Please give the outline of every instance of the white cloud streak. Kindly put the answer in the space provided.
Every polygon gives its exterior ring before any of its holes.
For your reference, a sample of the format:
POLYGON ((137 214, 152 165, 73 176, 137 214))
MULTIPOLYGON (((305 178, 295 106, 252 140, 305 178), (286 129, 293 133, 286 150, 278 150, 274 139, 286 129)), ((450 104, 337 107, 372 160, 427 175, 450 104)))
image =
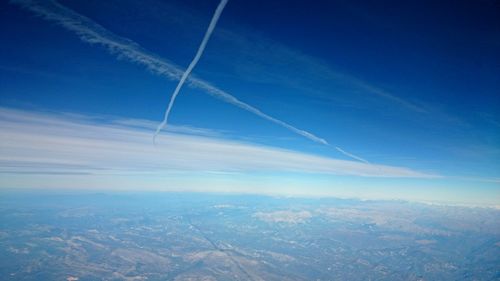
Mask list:
POLYGON ((304 174, 324 174, 369 177, 431 178, 436 176, 405 168, 340 160, 266 146, 245 143, 207 136, 204 129, 189 128, 186 132, 191 133, 200 132, 205 135, 184 134, 168 132, 168 138, 161 140, 165 145, 155 147, 150 144, 150 126, 141 126, 137 124, 151 124, 151 121, 125 119, 124 123, 118 118, 105 120, 88 116, 32 112, 0 107, 0 174, 43 174, 56 176, 61 174, 120 175, 160 175, 174 171, 187 172, 243 173, 250 174, 262 172, 267 173, 275 173, 288 172, 304 174))
MULTIPOLYGON (((146 50, 133 41, 116 35, 84 16, 79 14, 68 8, 61 5, 54 1, 12 0, 11 2, 31 11, 46 20, 54 22, 60 25, 66 29, 77 34, 82 41, 92 44, 97 44, 103 46, 111 53, 119 57, 144 66, 152 72, 163 76, 171 80, 179 80, 182 76, 183 71, 173 63, 146 50)), ((285 122, 275 118, 246 103, 239 100, 235 97, 203 80, 189 76, 187 80, 190 87, 197 88, 222 101, 236 106, 283 127, 295 133, 321 144, 328 144, 326 140, 304 130, 299 129, 285 122)))
POLYGON ((168 122, 168 118, 177 96, 180 90, 201 57, 211 35, 225 6, 229 0, 221 0, 213 16, 209 25, 202 41, 197 51, 195 56, 183 74, 176 87, 172 95, 164 116, 164 118, 157 128, 153 138, 154 141, 161 129, 166 126, 168 122))
POLYGON ((365 163, 369 163, 368 161, 362 158, 352 154, 345 151, 339 147, 335 147, 335 149, 343 154, 352 158, 360 161, 365 163))

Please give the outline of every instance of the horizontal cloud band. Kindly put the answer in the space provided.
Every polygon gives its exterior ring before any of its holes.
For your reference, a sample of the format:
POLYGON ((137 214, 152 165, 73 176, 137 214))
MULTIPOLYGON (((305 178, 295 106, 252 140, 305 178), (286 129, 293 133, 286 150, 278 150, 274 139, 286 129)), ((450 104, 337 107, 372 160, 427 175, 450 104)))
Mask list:
POLYGON ((221 138, 219 134, 202 129, 171 127, 168 132, 169 137, 162 140, 165 144, 155 147, 151 145, 150 129, 155 123, 145 120, 116 119, 68 114, 51 114, 19 110, 0 107, 0 173, 83 174, 107 174, 111 175, 150 174, 161 174, 172 171, 215 172, 236 172, 241 173, 264 172, 292 172, 374 177, 396 177, 431 178, 436 176, 423 173, 406 168, 372 164, 329 158, 272 147, 240 142, 221 138))

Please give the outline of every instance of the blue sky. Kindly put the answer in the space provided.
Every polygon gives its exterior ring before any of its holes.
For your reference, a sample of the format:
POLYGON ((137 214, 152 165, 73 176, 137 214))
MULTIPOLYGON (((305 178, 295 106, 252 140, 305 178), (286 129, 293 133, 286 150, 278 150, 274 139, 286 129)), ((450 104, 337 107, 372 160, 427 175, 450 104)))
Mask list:
POLYGON ((176 82, 174 70, 183 71, 191 61, 218 1, 150 1, 61 1, 56 5, 25 1, 1 4, 0 15, 0 104, 3 177, 0 186, 4 188, 26 187, 41 188, 103 188, 201 190, 401 199, 499 205, 500 195, 500 78, 500 19, 498 3, 484 1, 388 1, 383 5, 366 1, 331 1, 327 3, 298 1, 235 1, 230 0, 192 77, 192 81, 202 81, 204 87, 183 87, 170 117, 172 128, 165 134, 159 148, 149 147, 155 124, 160 122, 176 82), (321 138, 369 161, 369 165, 363 166, 328 146, 321 145, 265 119, 207 94, 215 89, 231 95, 273 117, 321 138), (159 74, 157 69, 139 61, 137 54, 150 56, 170 67, 169 74, 159 74), (134 156, 115 152, 117 146, 145 152, 134 156), (179 154, 165 162, 176 150, 199 149, 199 153, 179 154), (123 51, 135 50, 135 61, 123 51), (138 165, 122 165, 121 161, 134 161, 138 165), (234 160, 216 156, 234 154, 234 160), (89 139, 99 141, 93 146, 86 145, 89 139), (110 49, 116 42, 125 48, 110 49), (103 157, 87 158, 97 152, 103 157), (268 159, 255 159, 256 154, 268 159))

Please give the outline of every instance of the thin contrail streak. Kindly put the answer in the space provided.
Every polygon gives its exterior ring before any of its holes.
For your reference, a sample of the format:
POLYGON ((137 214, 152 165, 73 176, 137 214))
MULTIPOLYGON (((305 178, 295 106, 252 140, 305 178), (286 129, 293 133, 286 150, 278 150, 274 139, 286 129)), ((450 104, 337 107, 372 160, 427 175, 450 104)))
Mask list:
MULTIPOLYGON (((144 66, 152 72, 165 77, 171 80, 177 80, 181 79, 184 72, 177 66, 168 60, 146 50, 132 40, 116 35, 90 19, 54 1, 16 0, 11 0, 11 3, 17 4, 31 11, 37 15, 49 21, 55 22, 64 28, 75 33, 83 41, 92 44, 97 44, 106 48, 111 54, 115 55, 120 59, 126 59, 132 62, 144 66)), ((242 101, 222 90, 201 79, 192 76, 187 78, 188 85, 191 87, 201 89, 208 94, 225 102, 231 104, 285 128, 310 140, 325 145, 330 145, 326 140, 304 130, 299 129, 283 121, 273 117, 242 101)), ((356 160, 366 162, 366 160, 346 152, 342 149, 336 148, 336 150, 345 155, 356 160)))
POLYGON ((335 146, 334 148, 341 153, 349 157, 360 161, 365 163, 369 163, 368 161, 362 158, 352 154, 348 152, 347 152, 339 147, 335 146))
POLYGON ((154 135, 153 140, 154 141, 156 137, 163 127, 167 126, 168 118, 176 98, 178 94, 184 83, 198 62, 202 55, 210 37, 226 4, 227 4, 228 0, 221 0, 213 16, 201 43, 194 58, 193 59, 179 81, 173 93, 170 101, 166 110, 163 121, 158 126, 154 135))

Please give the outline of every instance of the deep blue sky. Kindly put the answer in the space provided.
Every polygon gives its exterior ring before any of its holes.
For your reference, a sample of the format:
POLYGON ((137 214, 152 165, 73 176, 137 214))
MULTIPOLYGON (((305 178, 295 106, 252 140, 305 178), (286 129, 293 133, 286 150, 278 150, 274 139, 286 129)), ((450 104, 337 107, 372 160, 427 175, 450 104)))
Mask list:
MULTIPOLYGON (((374 163, 404 167, 457 179, 469 178, 460 184, 469 189, 486 185, 498 194, 500 145, 500 1, 244 1, 230 0, 201 60, 194 71, 194 75, 275 117, 316 135, 374 163)), ((12 108, 113 116, 160 121, 176 82, 149 72, 143 67, 111 54, 102 46, 85 43, 74 33, 17 5, 3 2, 0 9, 0 106, 12 108)), ((193 57, 218 1, 59 1, 65 6, 89 18, 120 37, 127 38, 184 69, 193 57)), ((200 90, 184 87, 170 118, 171 124, 207 128, 224 132, 224 137, 346 160, 345 156, 235 107, 208 96, 200 90)))

